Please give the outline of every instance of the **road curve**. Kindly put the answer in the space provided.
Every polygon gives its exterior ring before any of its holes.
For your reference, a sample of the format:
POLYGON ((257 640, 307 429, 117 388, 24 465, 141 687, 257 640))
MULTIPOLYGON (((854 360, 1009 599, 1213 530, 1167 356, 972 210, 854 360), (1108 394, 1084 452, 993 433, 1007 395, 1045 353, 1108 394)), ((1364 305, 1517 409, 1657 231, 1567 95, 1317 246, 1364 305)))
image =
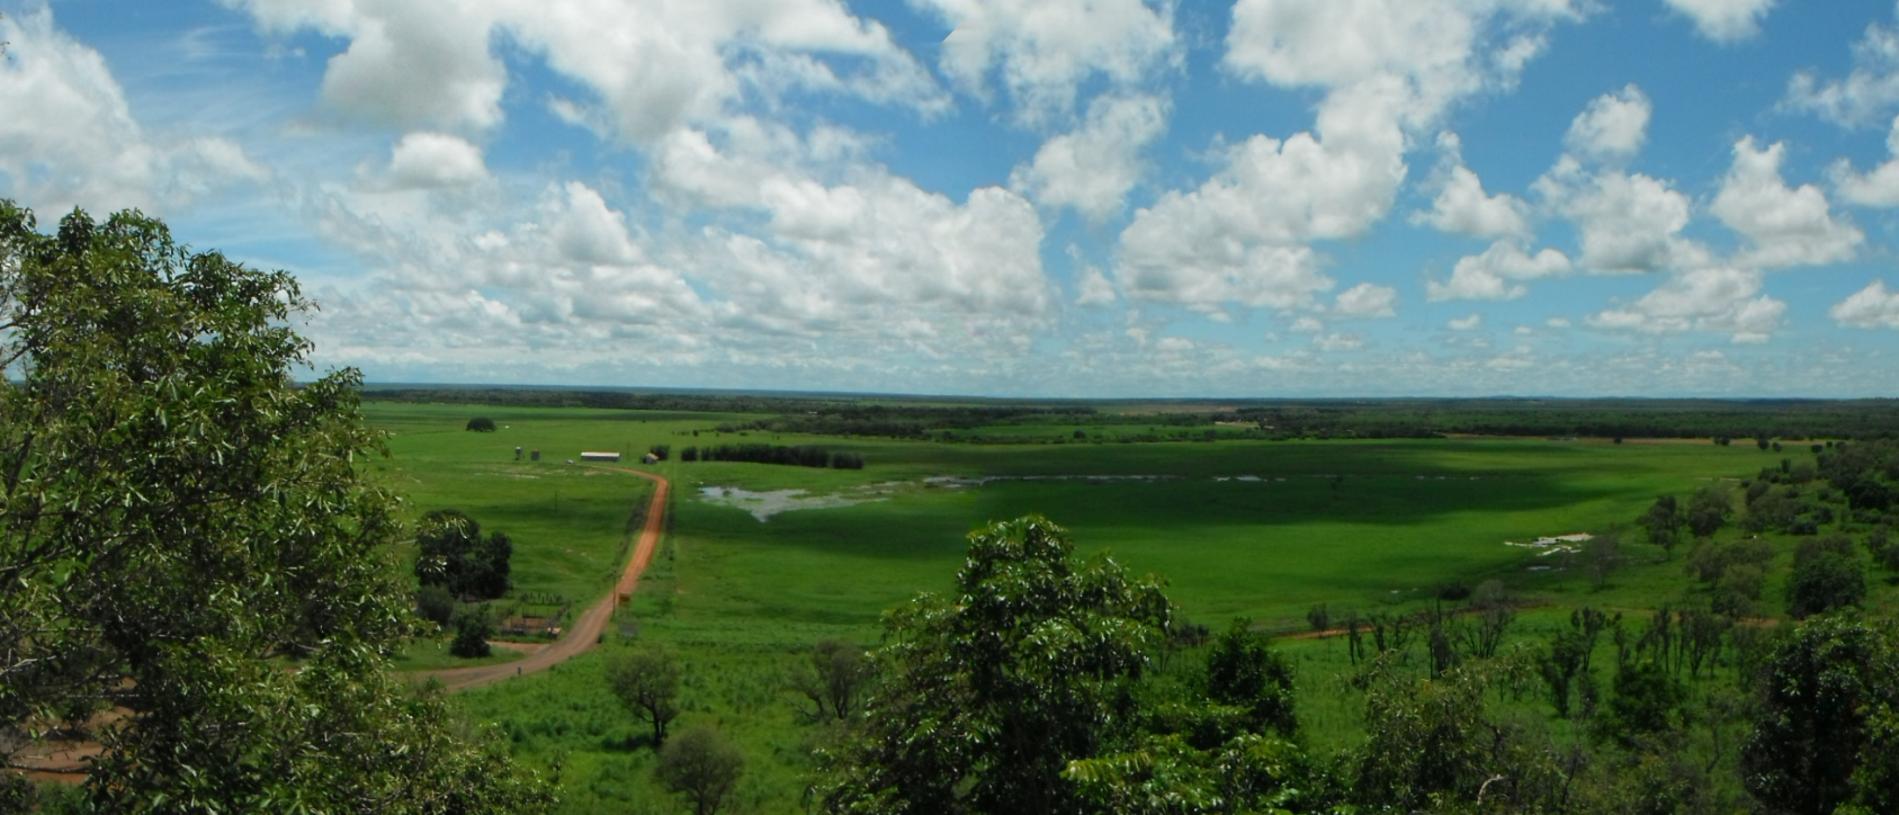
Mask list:
POLYGON ((655 550, 663 530, 670 488, 668 480, 654 473, 623 467, 604 467, 611 470, 637 476, 655 483, 655 489, 648 505, 643 527, 627 564, 613 590, 580 615, 558 640, 519 660, 498 664, 418 672, 410 675, 436 679, 451 693, 485 686, 515 677, 544 671, 597 647, 616 607, 629 599, 655 550))

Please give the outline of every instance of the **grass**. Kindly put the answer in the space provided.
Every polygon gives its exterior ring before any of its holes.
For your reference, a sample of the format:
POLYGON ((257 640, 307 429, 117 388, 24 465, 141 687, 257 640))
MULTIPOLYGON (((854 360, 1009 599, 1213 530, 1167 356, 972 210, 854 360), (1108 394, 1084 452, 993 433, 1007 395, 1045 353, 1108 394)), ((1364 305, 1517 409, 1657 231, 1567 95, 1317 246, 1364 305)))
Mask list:
MULTIPOLYGON (((1544 608, 1526 615, 1521 631, 1549 628, 1583 603, 1637 613, 1679 595, 1686 578, 1658 549, 1631 545, 1632 562, 1598 592, 1572 570, 1531 571, 1553 562, 1502 542, 1573 531, 1602 531, 1631 521, 1660 493, 1686 494, 1712 480, 1744 477, 1781 457, 1746 446, 1612 444, 1601 440, 1468 439, 1387 441, 966 444, 762 433, 716 434, 711 427, 748 416, 371 403, 371 420, 394 433, 382 475, 414 498, 411 511, 453 505, 515 538, 517 589, 561 594, 582 607, 607 589, 623 555, 630 513, 647 497, 645 481, 562 463, 582 449, 646 450, 747 441, 818 445, 865 456, 865 470, 845 471, 724 462, 656 464, 674 484, 672 531, 605 648, 548 672, 465 694, 457 702, 473 717, 500 725, 526 762, 557 772, 567 811, 673 812, 674 805, 651 779, 652 750, 641 742, 643 725, 608 696, 601 667, 616 649, 660 647, 676 653, 686 668, 685 712, 677 726, 713 721, 747 752, 741 811, 778 812, 802 809, 810 749, 825 731, 803 720, 802 703, 782 680, 813 642, 828 638, 874 644, 881 612, 922 591, 944 591, 963 559, 965 533, 984 523, 1037 511, 1068 527, 1084 553, 1111 555, 1134 571, 1162 574, 1184 615, 1218 629, 1238 615, 1274 630, 1300 630, 1309 607, 1324 602, 1334 614, 1418 606, 1441 584, 1497 578, 1544 608), (779 514, 762 523, 744 510, 701 500, 700 486, 823 493, 882 490, 881 501, 779 514), (923 479, 941 475, 1004 477, 979 487, 928 486, 923 479), (492 435, 462 429, 473 415, 490 416, 502 428, 492 435), (513 462, 515 445, 545 453, 539 465, 513 462), (1084 476, 1136 476, 1152 481, 1086 480, 1084 476)), ((1342 640, 1284 643, 1300 672, 1302 719, 1316 746, 1339 746, 1355 738, 1357 704, 1337 679, 1349 668, 1342 640)))

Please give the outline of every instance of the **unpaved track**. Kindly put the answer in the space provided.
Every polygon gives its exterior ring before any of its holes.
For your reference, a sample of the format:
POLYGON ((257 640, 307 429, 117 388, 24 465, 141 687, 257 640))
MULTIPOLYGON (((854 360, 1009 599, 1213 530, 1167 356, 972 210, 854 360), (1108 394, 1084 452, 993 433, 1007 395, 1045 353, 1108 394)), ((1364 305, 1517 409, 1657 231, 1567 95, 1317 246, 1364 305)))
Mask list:
POLYGON ((557 641, 519 660, 498 664, 422 672, 417 675, 435 679, 452 692, 482 687, 514 677, 544 671, 596 647, 616 608, 630 597, 653 554, 663 530, 670 485, 667 479, 649 472, 621 467, 604 468, 634 475, 654 482, 655 488, 647 509, 644 524, 630 558, 613 591, 585 611, 557 641))
MULTIPOLYGON (((408 675, 436 679, 451 693, 494 684, 515 677, 544 671, 596 647, 616 608, 629 599, 653 554, 663 531, 670 488, 669 480, 654 473, 623 467, 601 467, 646 479, 656 484, 649 502, 643 526, 627 564, 613 590, 585 611, 558 640, 515 661, 493 665, 419 672, 408 675)), ((100 753, 100 744, 89 740, 56 740, 15 756, 11 767, 0 768, 0 772, 16 772, 34 780, 76 784, 85 781, 88 763, 100 753)))

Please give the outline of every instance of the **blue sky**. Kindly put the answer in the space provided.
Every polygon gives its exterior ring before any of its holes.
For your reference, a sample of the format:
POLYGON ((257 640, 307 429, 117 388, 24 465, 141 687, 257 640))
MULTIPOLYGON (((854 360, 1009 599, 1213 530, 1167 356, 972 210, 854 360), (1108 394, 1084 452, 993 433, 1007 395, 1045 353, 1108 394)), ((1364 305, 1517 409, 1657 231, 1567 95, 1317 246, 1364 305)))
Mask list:
POLYGON ((1892 396, 1899 381, 1899 158, 1899 27, 1892 2, 1751 0, 1151 0, 781 0, 225 0, 177 3, 0 0, 0 194, 34 207, 47 225, 71 207, 154 211, 190 244, 296 273, 322 309, 305 321, 319 367, 360 366, 370 380, 751 388, 1058 396, 1698 395, 1892 396))

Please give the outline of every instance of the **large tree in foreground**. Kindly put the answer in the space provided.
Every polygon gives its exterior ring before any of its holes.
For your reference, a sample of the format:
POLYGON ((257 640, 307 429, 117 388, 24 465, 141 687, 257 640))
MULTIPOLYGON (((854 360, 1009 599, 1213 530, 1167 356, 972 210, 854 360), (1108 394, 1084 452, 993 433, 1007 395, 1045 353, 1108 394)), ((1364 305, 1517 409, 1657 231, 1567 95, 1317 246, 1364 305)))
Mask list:
POLYGON ((358 374, 343 370, 297 386, 311 346, 291 326, 310 307, 288 274, 251 270, 216 253, 194 253, 175 243, 163 223, 130 211, 98 223, 75 211, 52 236, 38 233, 31 213, 0 200, 0 614, 0 745, 16 744, 48 724, 115 709, 88 790, 95 805, 114 811, 508 812, 545 809, 545 795, 491 746, 471 746, 449 735, 440 702, 412 693, 387 675, 386 661, 411 621, 388 551, 397 534, 393 498, 362 478, 362 460, 381 446, 358 412, 358 374))
POLYGON ((864 730, 833 762, 825 800, 830 811, 873 813, 1062 813, 1084 811, 1077 788, 1061 778, 1068 761, 1097 755, 1128 722, 1129 684, 1147 665, 1147 648, 1159 643, 1170 609, 1156 582, 1131 579, 1113 562, 1076 563, 1066 533, 1047 520, 1033 516, 991 526, 970 535, 968 556, 951 597, 923 596, 889 615, 885 645, 877 653, 880 680, 859 713, 864 730))

